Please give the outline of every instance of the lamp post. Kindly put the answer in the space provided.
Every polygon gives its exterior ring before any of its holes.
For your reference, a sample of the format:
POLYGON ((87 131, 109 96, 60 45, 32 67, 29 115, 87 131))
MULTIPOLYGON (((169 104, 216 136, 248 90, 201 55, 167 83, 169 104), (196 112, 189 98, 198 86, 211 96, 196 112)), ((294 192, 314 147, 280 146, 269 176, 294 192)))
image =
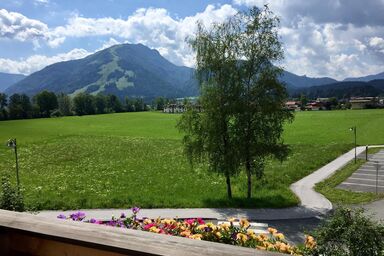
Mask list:
POLYGON ((356 148, 357 144, 356 139, 356 135, 357 131, 356 126, 354 126, 349 129, 349 130, 354 132, 354 139, 355 155, 354 161, 356 164, 357 159, 357 155, 356 148))
POLYGON ((9 147, 14 149, 15 154, 16 170, 17 186, 19 191, 20 187, 19 174, 18 159, 17 148, 16 138, 13 139, 9 139, 6 145, 9 147))
POLYGON ((378 180, 379 176, 379 170, 380 166, 378 161, 376 161, 376 196, 378 193, 378 181, 379 179, 378 180))

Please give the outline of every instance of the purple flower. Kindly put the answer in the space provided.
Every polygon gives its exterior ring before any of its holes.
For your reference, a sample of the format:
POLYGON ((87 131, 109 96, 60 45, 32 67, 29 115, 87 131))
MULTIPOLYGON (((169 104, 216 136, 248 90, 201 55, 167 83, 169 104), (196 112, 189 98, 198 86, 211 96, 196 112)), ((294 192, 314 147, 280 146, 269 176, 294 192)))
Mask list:
POLYGON ((140 208, 138 207, 133 207, 132 210, 133 214, 137 214, 140 210, 140 208))
POLYGON ((120 219, 121 218, 126 218, 126 217, 125 213, 121 213, 120 219))
POLYGON ((63 214, 61 214, 57 216, 57 218, 62 219, 66 219, 66 216, 63 214))
POLYGON ((92 223, 96 223, 98 221, 96 219, 92 218, 91 218, 89 222, 92 223))
POLYGON ((209 227, 206 227, 204 228, 205 232, 211 232, 213 229, 209 227))
POLYGON ((85 213, 79 211, 79 212, 71 214, 70 217, 72 220, 76 221, 80 221, 84 219, 85 217, 85 213))

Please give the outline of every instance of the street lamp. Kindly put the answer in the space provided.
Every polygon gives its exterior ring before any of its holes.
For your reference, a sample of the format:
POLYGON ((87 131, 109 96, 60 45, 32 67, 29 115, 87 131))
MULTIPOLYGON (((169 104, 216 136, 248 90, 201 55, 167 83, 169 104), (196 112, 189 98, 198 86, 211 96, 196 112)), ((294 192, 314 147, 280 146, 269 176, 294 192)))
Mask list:
POLYGON ((9 147, 14 149, 15 154, 16 168, 16 172, 17 184, 18 190, 20 189, 19 172, 18 162, 17 147, 16 138, 12 139, 10 139, 8 140, 6 145, 9 147))
POLYGON ((354 132, 354 141, 355 153, 355 157, 354 159, 356 160, 354 160, 356 164, 357 159, 357 155, 356 148, 357 147, 356 136, 357 131, 356 126, 354 126, 349 129, 349 130, 354 132))

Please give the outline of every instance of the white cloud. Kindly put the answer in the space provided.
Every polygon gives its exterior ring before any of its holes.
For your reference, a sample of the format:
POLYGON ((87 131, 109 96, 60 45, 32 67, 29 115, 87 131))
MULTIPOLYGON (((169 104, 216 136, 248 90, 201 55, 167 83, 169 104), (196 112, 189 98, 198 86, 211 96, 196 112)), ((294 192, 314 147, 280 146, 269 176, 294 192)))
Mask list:
MULTIPOLYGON (((236 10, 230 5, 224 5, 218 6, 212 5, 208 5, 204 11, 193 16, 189 16, 182 19, 173 18, 166 9, 158 8, 142 8, 137 10, 130 16, 126 19, 106 17, 104 18, 88 18, 82 17, 76 14, 69 19, 67 25, 50 28, 45 24, 36 20, 30 19, 19 13, 9 12, 5 10, 1 10, 0 14, 1 36, 22 41, 29 41, 33 42, 35 50, 41 46, 41 42, 45 42, 50 48, 58 48, 64 43, 67 38, 75 38, 108 36, 112 37, 108 40, 101 49, 120 42, 141 43, 158 50, 165 57, 176 64, 192 66, 194 63, 194 55, 186 42, 186 38, 192 35, 196 28, 196 21, 201 20, 207 27, 213 22, 220 22, 235 14, 236 10)), ((14 61, 7 59, 0 59, 4 65, 2 68, 4 71, 9 70, 26 74, 35 71, 56 60, 66 60, 71 58, 76 58, 80 55, 68 53, 51 57, 47 57, 40 55, 35 55, 23 60, 24 64, 18 61, 14 61), (41 60, 41 64, 34 61, 38 59, 41 60), (28 64, 32 66, 27 68, 28 64), (14 63, 15 67, 11 67, 14 63)), ((44 0, 40 0, 40 2, 49 2, 44 0)))
POLYGON ((23 15, 19 13, 13 12, 9 12, 4 9, 0 9, 0 34, 1 38, 15 39, 20 41, 35 40, 45 37, 45 33, 48 32, 48 26, 44 23, 40 21, 34 19, 30 19, 23 15))
POLYGON ((45 5, 49 4, 50 1, 48 0, 34 0, 34 4, 37 5, 45 5))
MULTIPOLYGON (((271 10, 281 17, 282 25, 280 31, 284 45, 286 55, 285 68, 300 75, 319 76, 330 76, 335 78, 342 79, 347 76, 355 76, 381 72, 384 61, 384 21, 382 12, 384 4, 378 0, 373 0, 365 3, 364 8, 361 7, 361 1, 327 0, 315 0, 311 1, 297 0, 233 0, 233 4, 251 6, 256 5, 260 7, 268 3, 271 10)), ((126 18, 95 18, 83 17, 76 14, 69 18, 67 23, 62 26, 48 28, 46 24, 26 17, 21 14, 9 12, 5 10, 0 10, 0 34, 2 38, 11 38, 22 41, 29 40, 34 43, 35 48, 41 47, 45 44, 53 48, 59 48, 69 38, 86 38, 93 37, 100 42, 100 37, 110 39, 102 43, 101 49, 120 43, 141 43, 157 50, 165 57, 174 63, 190 66, 194 66, 194 55, 185 40, 195 32, 196 21, 200 20, 207 26, 213 22, 220 22, 235 14, 237 10, 231 5, 208 5, 205 10, 192 16, 181 18, 174 18, 166 9, 158 8, 140 8, 126 18)), ((30 73, 60 57, 43 57, 39 55, 42 60, 41 64, 32 61, 34 56, 27 58, 27 63, 33 65, 28 69, 24 64, 17 62, 15 70, 22 70, 22 73, 30 73)), ((76 54, 63 54, 69 58, 77 58, 76 54)))
POLYGON ((379 37, 372 37, 369 41, 370 46, 377 47, 384 47, 384 39, 379 37))
POLYGON ((112 36, 126 41, 132 43, 141 43, 158 50, 167 58, 177 64, 193 65, 191 54, 192 54, 185 40, 194 33, 197 20, 201 20, 207 27, 213 22, 220 22, 236 13, 236 9, 229 5, 223 5, 218 7, 213 5, 208 5, 204 11, 193 16, 189 16, 182 19, 178 19, 172 18, 166 9, 144 8, 139 9, 126 19, 102 18, 87 18, 76 15, 70 19, 67 25, 57 27, 51 30, 47 36, 49 39, 49 45, 55 46, 59 43, 63 43, 66 37, 112 36), (60 41, 56 40, 60 37, 60 41))
POLYGON ((50 57, 42 55, 33 55, 25 59, 13 60, 4 58, 0 58, 0 72, 12 73, 29 74, 39 70, 43 68, 48 65, 59 62, 83 58, 87 56, 92 53, 84 49, 76 48, 66 53, 61 53, 54 56, 50 56, 50 57))

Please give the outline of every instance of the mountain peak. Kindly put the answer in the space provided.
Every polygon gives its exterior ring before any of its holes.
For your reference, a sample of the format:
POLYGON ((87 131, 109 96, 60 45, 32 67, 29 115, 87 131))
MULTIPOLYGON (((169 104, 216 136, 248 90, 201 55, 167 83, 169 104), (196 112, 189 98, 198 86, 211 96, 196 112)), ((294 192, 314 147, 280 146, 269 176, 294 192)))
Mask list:
POLYGON ((197 82, 193 78, 193 70, 189 68, 176 66, 161 56, 157 50, 153 50, 141 44, 119 44, 100 51, 81 59, 57 63, 49 66, 39 71, 32 74, 22 81, 17 83, 6 90, 7 94, 19 93, 23 92, 32 95, 44 90, 52 91, 57 93, 62 92, 73 95, 84 92, 96 95, 98 93, 119 95, 122 99, 126 96, 152 98, 158 96, 176 97, 189 96, 193 96, 197 94, 197 82))

